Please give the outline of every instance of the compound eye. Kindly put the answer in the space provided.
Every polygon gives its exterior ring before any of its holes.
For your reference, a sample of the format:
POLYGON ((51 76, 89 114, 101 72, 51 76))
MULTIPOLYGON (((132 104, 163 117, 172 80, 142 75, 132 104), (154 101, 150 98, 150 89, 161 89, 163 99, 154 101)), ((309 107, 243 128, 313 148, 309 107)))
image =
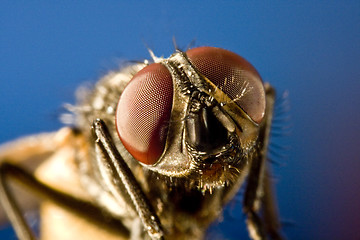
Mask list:
POLYGON ((211 81, 242 108, 255 123, 260 123, 264 116, 265 112, 265 93, 262 80, 255 68, 246 60, 240 56, 232 52, 223 49, 212 47, 199 47, 187 51, 186 54, 197 70, 211 81))
POLYGON ((116 125, 118 133, 123 144, 130 154, 139 161, 145 164, 155 164, 164 150, 167 136, 167 131, 172 108, 173 90, 173 84, 171 75, 165 66, 158 63, 154 63, 144 68, 136 74, 123 91, 118 104, 116 114, 116 125))

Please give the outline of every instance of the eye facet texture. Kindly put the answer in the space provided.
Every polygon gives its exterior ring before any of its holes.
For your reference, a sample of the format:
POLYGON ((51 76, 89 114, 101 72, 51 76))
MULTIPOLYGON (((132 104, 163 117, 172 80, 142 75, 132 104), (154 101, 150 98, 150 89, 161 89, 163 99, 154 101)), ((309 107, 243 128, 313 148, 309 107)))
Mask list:
POLYGON ((173 93, 173 84, 171 75, 166 67, 158 63, 154 63, 144 68, 135 75, 124 90, 119 101, 116 114, 116 124, 118 133, 123 144, 132 156, 139 161, 145 164, 154 164, 159 158, 164 150, 172 107, 173 93))
POLYGON ((232 99, 238 105, 245 111, 254 122, 260 123, 264 116, 265 112, 265 93, 262 81, 260 76, 254 67, 246 60, 240 56, 232 52, 223 49, 212 47, 199 47, 187 51, 186 54, 198 71, 205 76, 232 99))

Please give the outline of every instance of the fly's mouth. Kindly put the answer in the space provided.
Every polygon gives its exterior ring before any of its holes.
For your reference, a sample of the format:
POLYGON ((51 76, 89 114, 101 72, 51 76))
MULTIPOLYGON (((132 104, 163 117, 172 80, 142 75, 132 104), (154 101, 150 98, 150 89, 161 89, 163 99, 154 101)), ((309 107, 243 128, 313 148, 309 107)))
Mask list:
POLYGON ((229 183, 232 179, 236 179, 243 169, 247 162, 248 155, 246 146, 242 146, 239 134, 243 131, 222 108, 222 107, 213 97, 195 90, 191 95, 189 103, 187 116, 185 119, 185 124, 183 140, 187 150, 187 154, 191 161, 191 176, 199 182, 199 186, 203 186, 203 189, 209 189, 229 183))
POLYGON ((247 161, 250 154, 244 151, 241 147, 238 137, 234 134, 229 133, 228 142, 223 147, 215 149, 211 152, 201 152, 197 150, 189 144, 187 144, 189 158, 191 158, 192 166, 189 176, 192 180, 191 182, 203 191, 209 190, 210 192, 215 188, 233 183, 246 170, 247 161))
POLYGON ((210 96, 197 91, 196 91, 191 94, 190 103, 188 106, 188 112, 185 121, 185 128, 184 141, 188 151, 195 160, 195 162, 206 163, 212 163, 225 156, 232 156, 235 149, 239 149, 239 140, 235 133, 236 126, 226 113, 223 112, 219 106, 218 102, 210 96))
POLYGON ((225 164, 232 165, 236 166, 242 158, 243 152, 238 139, 234 134, 229 133, 226 144, 220 147, 218 147, 208 151, 200 151, 195 148, 188 143, 186 144, 188 152, 192 159, 194 165, 200 168, 206 168, 210 167, 215 164, 225 164))
POLYGON ((198 92, 194 92, 191 97, 187 116, 185 120, 185 128, 184 141, 188 155, 192 162, 193 169, 202 175, 201 177, 208 176, 209 180, 213 181, 217 181, 222 178, 229 166, 237 169, 241 165, 243 164, 244 152, 242 149, 239 137, 235 131, 237 127, 230 117, 226 113, 222 111, 219 103, 210 96, 198 92))

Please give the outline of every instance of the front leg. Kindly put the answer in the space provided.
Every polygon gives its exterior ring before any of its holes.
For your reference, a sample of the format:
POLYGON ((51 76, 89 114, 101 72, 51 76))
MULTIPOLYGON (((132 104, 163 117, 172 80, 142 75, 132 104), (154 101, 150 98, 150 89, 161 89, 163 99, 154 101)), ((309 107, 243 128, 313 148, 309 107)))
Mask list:
POLYGON ((159 219, 134 176, 133 174, 121 156, 116 148, 105 124, 101 119, 96 119, 93 124, 94 133, 97 139, 95 141, 97 153, 99 155, 97 159, 100 172, 103 179, 108 188, 116 199, 123 198, 123 197, 131 199, 131 205, 137 213, 144 227, 144 228, 152 239, 163 239, 163 231, 159 219), (118 183, 122 183, 125 191, 121 191, 121 187, 116 184, 118 183), (124 196, 125 193, 128 196, 124 196))
POLYGON ((258 148, 259 150, 254 157, 251 164, 244 200, 244 211, 247 216, 247 224, 249 232, 251 238, 255 240, 267 239, 269 237, 272 239, 282 239, 279 229, 280 227, 276 210, 277 210, 275 202, 272 195, 269 172, 266 161, 267 157, 267 151, 271 126, 275 94, 274 89, 269 85, 265 85, 266 93, 266 113, 265 120, 260 129, 258 142, 259 142, 258 148), (263 212, 263 217, 259 213, 261 209, 263 212))

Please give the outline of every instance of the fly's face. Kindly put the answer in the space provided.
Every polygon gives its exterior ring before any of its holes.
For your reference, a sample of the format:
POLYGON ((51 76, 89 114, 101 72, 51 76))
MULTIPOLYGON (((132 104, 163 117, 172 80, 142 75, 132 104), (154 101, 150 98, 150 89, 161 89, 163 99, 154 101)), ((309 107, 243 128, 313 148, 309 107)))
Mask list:
POLYGON ((263 119, 265 112, 265 93, 262 81, 254 67, 243 58, 227 50, 211 47, 200 47, 183 52, 176 52, 167 59, 155 59, 156 63, 147 66, 136 74, 124 90, 117 107, 116 118, 116 125, 118 133, 124 146, 131 155, 145 166, 151 170, 170 177, 188 177, 196 186, 207 188, 218 187, 237 179, 238 175, 243 172, 254 149, 258 137, 259 125, 263 119))
MULTIPOLYGON (((33 239, 34 235, 19 211, 15 198, 9 188, 9 180, 15 178, 37 193, 50 199, 66 209, 67 213, 77 212, 75 222, 86 217, 86 228, 78 230, 70 239, 79 239, 91 228, 91 236, 100 239, 128 239, 201 239, 210 223, 219 217, 224 206, 235 194, 243 183, 244 177, 248 177, 244 197, 244 210, 250 235, 254 239, 281 238, 276 210, 272 196, 266 158, 275 92, 271 86, 262 82, 261 78, 253 66, 239 55, 223 49, 211 47, 198 47, 184 52, 178 51, 166 59, 153 57, 154 64, 137 64, 122 71, 111 74, 102 79, 74 110, 76 117, 75 129, 66 128, 55 135, 42 135, 16 142, 10 150, 0 150, 0 160, 7 160, 11 163, 0 163, 0 200, 12 222, 19 237, 23 239, 33 239), (51 156, 33 173, 28 173, 14 163, 35 156, 51 156), (60 170, 59 163, 72 166, 71 171, 67 169, 60 170), (103 225, 109 226, 110 231, 104 231, 103 225), (20 155, 17 149, 23 149, 20 155)), ((51 209, 42 216, 49 239, 62 239, 61 231, 77 225, 65 219, 60 222, 51 216, 51 209)))

